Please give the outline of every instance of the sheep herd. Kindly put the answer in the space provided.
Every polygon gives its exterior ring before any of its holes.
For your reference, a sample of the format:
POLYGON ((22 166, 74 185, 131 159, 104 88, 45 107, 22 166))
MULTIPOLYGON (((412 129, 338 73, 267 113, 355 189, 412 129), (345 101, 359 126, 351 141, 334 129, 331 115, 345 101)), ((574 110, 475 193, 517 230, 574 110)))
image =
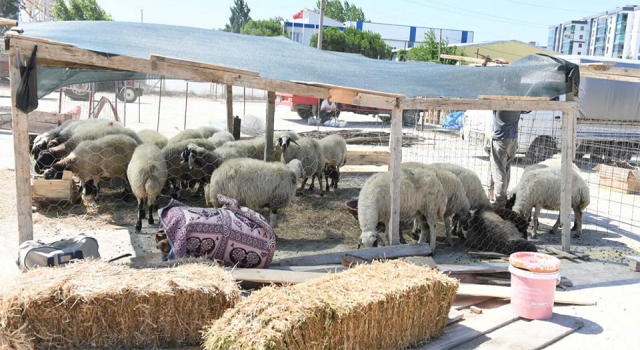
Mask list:
MULTIPOLYGON (((197 188, 197 193, 203 196, 207 205, 218 207, 216 194, 223 194, 254 210, 269 208, 271 226, 276 227, 276 216, 279 210, 290 204, 311 177, 309 189, 313 190, 317 177, 321 196, 332 188, 337 191, 341 167, 347 163, 347 148, 345 140, 336 134, 320 139, 301 137, 293 132, 274 133, 272 162, 265 162, 266 139, 262 137, 237 141, 230 133, 206 126, 182 131, 170 139, 153 130, 134 131, 114 121, 101 119, 69 120, 57 127, 36 137, 31 150, 35 163, 35 170, 46 179, 60 179, 64 170, 72 171, 79 181, 79 189, 86 195, 98 195, 100 178, 123 178, 126 182, 125 194, 133 194, 138 200, 138 216, 135 228, 140 231, 148 210, 148 224, 154 224, 153 212, 157 210, 155 202, 164 190, 174 198, 180 198, 180 190, 197 188)), ((401 165, 400 220, 406 222, 414 221, 412 233, 420 243, 425 243, 429 235, 431 248, 435 251, 436 224, 443 221, 448 245, 454 245, 453 235, 470 248, 507 254, 519 251, 536 251, 536 246, 527 239, 527 228, 534 208, 532 238, 536 237, 540 209, 560 210, 560 166, 552 160, 527 167, 515 189, 510 192, 506 209, 493 209, 477 174, 463 167, 447 163, 429 164, 406 162, 401 165)), ((358 219, 361 231, 360 244, 370 248, 381 244, 380 223, 388 230, 390 215, 390 173, 379 173, 372 176, 364 183, 358 198, 358 219)), ((582 228, 582 212, 589 204, 589 188, 574 168, 572 204, 575 215, 575 231, 578 236, 582 228)), ((551 232, 559 227, 559 218, 551 232)), ((401 234, 401 242, 407 242, 401 234)))

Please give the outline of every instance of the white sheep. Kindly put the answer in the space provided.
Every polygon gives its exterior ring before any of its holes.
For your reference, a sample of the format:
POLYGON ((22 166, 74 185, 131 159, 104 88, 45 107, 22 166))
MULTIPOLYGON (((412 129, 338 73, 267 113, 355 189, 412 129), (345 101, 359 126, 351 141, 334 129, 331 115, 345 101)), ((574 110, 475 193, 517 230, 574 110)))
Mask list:
POLYGON ((218 207, 217 195, 222 194, 228 197, 236 199, 240 205, 248 207, 254 210, 258 210, 264 207, 268 207, 270 211, 270 225, 276 228, 276 215, 278 210, 289 205, 294 199, 298 180, 305 176, 302 164, 299 160, 295 159, 286 164, 278 162, 266 162, 250 158, 238 158, 225 161, 212 175, 209 184, 206 188, 207 194, 205 194, 206 201, 211 203, 213 207, 218 207))
MULTIPOLYGON (((435 251, 436 239, 436 222, 444 219, 447 203, 447 197, 441 184, 434 172, 424 169, 401 169, 400 184, 400 221, 406 221, 415 219, 417 215, 423 215, 427 220, 422 222, 422 231, 418 243, 426 243, 426 233, 428 224, 430 235, 431 250, 435 251)), ((358 218, 361 230, 360 244, 369 247, 376 246, 379 239, 376 227, 379 222, 384 223, 388 235, 391 214, 390 201, 390 181, 391 173, 387 172, 373 175, 366 181, 361 190, 358 199, 358 218)))
POLYGON ((138 136, 142 140, 143 144, 153 144, 160 149, 164 148, 168 142, 168 138, 157 131, 148 129, 144 129, 137 132, 138 136))
POLYGON ((189 167, 187 163, 183 161, 183 153, 188 150, 190 145, 195 148, 205 151, 214 150, 216 145, 206 139, 189 139, 181 141, 167 144, 161 151, 166 161, 168 173, 167 183, 171 188, 171 196, 176 199, 180 199, 180 194, 179 190, 184 187, 183 184, 190 183, 185 187, 192 187, 198 182, 207 182, 211 173, 205 174, 200 168, 194 169, 189 167))
MULTIPOLYGON (((229 141, 223 144, 223 147, 238 148, 237 152, 247 155, 246 157, 263 160, 266 146, 266 139, 264 135, 250 139, 233 141, 229 141)), ((282 151, 280 147, 277 147, 277 139, 280 137, 286 136, 293 140, 299 140, 300 138, 295 132, 279 132, 274 134, 273 151, 272 157, 273 161, 281 161, 282 157, 282 151)))
POLYGON ((293 140, 288 134, 277 138, 277 146, 282 150, 283 160, 287 163, 294 159, 299 159, 302 163, 304 168, 305 176, 302 182, 301 189, 303 191, 309 176, 312 180, 309 190, 313 192, 314 186, 314 178, 318 178, 321 192, 320 196, 324 196, 324 189, 322 185, 322 180, 324 165, 324 154, 323 149, 318 140, 306 137, 298 140, 293 140))
POLYGON ((108 135, 96 140, 89 140, 81 142, 70 154, 54 164, 44 174, 44 179, 50 179, 54 178, 56 173, 61 173, 65 170, 71 170, 80 180, 81 188, 85 187, 85 193, 89 195, 89 188, 85 186, 88 181, 92 181, 96 192, 99 188, 100 177, 111 178, 117 177, 126 179, 127 168, 138 143, 129 136, 121 134, 115 134, 113 135, 108 135))
POLYGON ((81 142, 89 140, 95 140, 103 137, 104 136, 118 134, 125 135, 135 140, 138 145, 143 143, 139 136, 134 131, 115 122, 111 122, 111 123, 99 125, 86 124, 82 124, 76 127, 72 136, 67 140, 59 145, 48 148, 48 151, 55 157, 61 158, 69 154, 81 142))
MULTIPOLYGON (((447 205, 444 217, 445 229, 447 241, 451 247, 454 244, 451 236, 451 218, 456 214, 460 217, 465 217, 470 209, 470 204, 463 185, 459 178, 451 172, 438 167, 430 167, 426 164, 415 162, 408 162, 400 164, 403 169, 425 169, 432 170, 442 185, 447 198, 447 205)), ((415 220, 414 223, 414 233, 417 233, 420 220, 415 220)), ((423 216, 421 220, 427 220, 423 216)))
POLYGON ((340 176, 340 168, 346 164, 347 158, 347 145, 345 140, 338 134, 333 134, 319 140, 323 150, 325 160, 324 171, 326 186, 326 191, 329 191, 329 178, 332 178, 332 188, 337 189, 340 176))
POLYGON ((211 142, 216 148, 221 146, 227 142, 231 142, 235 141, 235 140, 234 136, 230 133, 226 131, 222 131, 214 134, 210 137, 207 140, 211 142))
POLYGON ((211 126, 202 126, 197 128, 202 134, 203 138, 207 139, 208 138, 212 137, 215 134, 219 132, 221 132, 221 130, 215 127, 211 126))
MULTIPOLYGON (((62 131, 73 124, 83 123, 85 120, 76 119, 72 119, 64 122, 60 125, 50 130, 40 134, 35 138, 32 146, 31 153, 34 157, 34 159, 37 159, 40 152, 47 149, 48 142, 54 138, 60 135, 62 131)), ((103 119, 88 119, 91 120, 105 120, 103 119)))
MULTIPOLYGON (((540 209, 554 210, 559 211, 561 204, 561 186, 563 179, 560 167, 549 167, 545 168, 540 168, 530 171, 524 180, 520 180, 516 186, 517 194, 512 210, 524 216, 528 219, 530 217, 532 208, 536 208, 533 219, 533 225, 532 238, 536 238, 537 234, 538 220, 540 209)), ((590 204, 590 191, 588 185, 577 171, 572 169, 573 174, 572 179, 572 187, 571 206, 574 212, 575 216, 574 228, 576 237, 581 235, 582 229, 582 218, 584 209, 590 204)), ((560 225, 560 213, 556 222, 549 233, 555 233, 560 225)))
POLYGON ((132 190, 138 201, 138 216, 135 229, 140 232, 142 225, 142 220, 145 215, 145 201, 149 211, 148 224, 154 225, 153 212, 156 199, 159 197, 167 179, 168 174, 166 161, 160 149, 155 144, 142 144, 137 147, 132 155, 131 159, 127 168, 127 178, 132 190))

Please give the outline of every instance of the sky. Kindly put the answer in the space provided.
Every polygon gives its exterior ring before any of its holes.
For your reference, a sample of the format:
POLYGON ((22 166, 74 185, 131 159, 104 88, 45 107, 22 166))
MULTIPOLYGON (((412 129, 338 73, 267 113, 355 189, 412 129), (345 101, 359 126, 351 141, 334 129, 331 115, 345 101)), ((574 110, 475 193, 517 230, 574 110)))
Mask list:
MULTIPOLYGON (((535 41, 546 47, 549 30, 549 26, 613 9, 626 4, 617 0, 449 0, 352 0, 351 2, 362 8, 367 18, 373 22, 474 31, 474 42, 513 39, 526 42, 535 41)), ((143 8, 143 22, 176 25, 213 29, 223 28, 228 21, 233 0, 98 0, 99 4, 117 21, 140 22, 143 8)), ((304 8, 314 9, 316 0, 245 0, 251 10, 250 14, 253 19, 266 19, 277 16, 292 20, 292 15, 304 8)))

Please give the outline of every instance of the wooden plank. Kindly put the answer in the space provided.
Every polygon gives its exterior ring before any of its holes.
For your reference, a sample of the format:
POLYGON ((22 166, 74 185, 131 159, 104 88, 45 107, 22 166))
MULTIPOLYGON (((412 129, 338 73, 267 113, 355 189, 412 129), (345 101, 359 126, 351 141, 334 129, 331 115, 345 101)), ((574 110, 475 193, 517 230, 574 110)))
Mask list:
POLYGON ((451 349, 483 335, 505 326, 518 320, 520 318, 512 313, 511 304, 508 304, 492 310, 488 310, 481 316, 469 318, 450 326, 445 329, 445 333, 440 337, 415 350, 451 349))
POLYGON ((421 257, 411 257, 403 258, 404 261, 420 266, 427 266, 433 268, 438 268, 438 266, 433 258, 429 256, 423 256, 421 257))
POLYGON ((485 60, 483 59, 468 57, 464 56, 452 55, 442 54, 441 53, 440 58, 444 59, 448 59, 466 62, 474 63, 478 63, 480 64, 485 62, 485 60))
POLYGON ((384 165, 388 165, 390 161, 390 152, 388 147, 382 146, 349 145, 347 145, 347 164, 352 165, 374 165, 379 166, 384 165))
POLYGON ((340 168, 340 173, 368 174, 372 173, 387 172, 389 169, 389 165, 383 165, 379 166, 373 165, 346 165, 340 168))
POLYGON ((640 272, 640 256, 638 255, 629 255, 625 257, 627 258, 629 262, 628 264, 632 271, 636 272, 640 272))
POLYGON ((472 257, 482 258, 495 259, 500 259, 508 256, 503 254, 492 252, 468 252, 468 255, 472 257))
POLYGON ((231 272, 236 281, 246 281, 258 283, 275 283, 279 284, 286 283, 300 283, 310 279, 326 276, 326 274, 322 273, 291 271, 268 269, 252 269, 230 268, 224 268, 231 272))
POLYGON ((6 18, 0 18, 0 26, 17 26, 18 24, 18 22, 19 21, 6 18))
POLYGON ((329 91, 330 101, 333 102, 340 103, 351 104, 358 93, 352 90, 335 88, 330 88, 329 91))
POLYGON ((413 98, 409 99, 404 99, 399 102, 402 109, 423 110, 467 110, 471 109, 484 110, 508 110, 515 111, 530 110, 534 111, 538 110, 549 111, 567 111, 578 110, 580 104, 573 102, 551 101, 537 101, 493 100, 469 99, 445 98, 413 98))
POLYGON ((275 107, 275 103, 276 93, 273 91, 268 91, 267 94, 266 115, 265 132, 265 141, 266 141, 264 157, 264 161, 273 161, 273 154, 274 146, 273 142, 274 138, 274 125, 275 107))
POLYGON ((32 205, 32 194, 30 172, 30 165, 28 125, 28 115, 19 110, 16 106, 17 89, 21 81, 20 70, 17 53, 13 49, 10 55, 10 80, 12 115, 12 125, 14 156, 15 162, 16 203, 18 226, 18 244, 22 244, 25 241, 33 239, 32 205))
POLYGON ((285 258, 278 261, 274 261, 272 265, 289 266, 310 266, 317 265, 340 264, 342 257, 346 254, 353 254, 366 259, 395 259, 410 256, 426 256, 431 254, 431 250, 427 244, 412 244, 408 245, 391 246, 352 250, 344 251, 285 258))
POLYGON ((492 95, 479 95, 478 97, 479 99, 492 100, 501 100, 522 101, 550 101, 550 98, 546 97, 540 97, 518 96, 512 96, 492 95))
POLYGON ((216 65, 195 61, 190 61, 181 59, 158 55, 150 54, 150 61, 169 63, 188 66, 202 68, 224 71, 230 73, 235 73, 250 76, 259 76, 259 73, 254 71, 216 65))
POLYGON ((304 266, 275 266, 273 265, 269 267, 269 269, 284 270, 289 271, 312 272, 332 273, 336 273, 341 272, 347 270, 347 267, 340 264, 330 264, 328 265, 304 266))
POLYGON ((581 77, 599 79, 617 81, 637 83, 640 82, 640 77, 632 76, 625 76, 621 75, 607 74, 591 72, 582 72, 581 70, 580 75, 581 77))
POLYGON ((592 73, 601 74, 608 74, 625 76, 640 77, 640 69, 617 67, 614 62, 602 62, 604 63, 582 64, 580 66, 580 75, 592 73))
POLYGON ((478 350, 500 349, 519 350, 525 350, 542 349, 574 332, 583 326, 583 322, 574 317, 567 316, 558 314, 554 314, 550 320, 534 320, 529 322, 520 320, 502 328, 496 330, 488 334, 486 338, 478 339, 464 344, 464 348, 472 348, 478 350))
POLYGON ((481 314, 483 313, 483 309, 480 308, 476 306, 471 306, 470 309, 470 311, 476 314, 481 314))
POLYGON ((359 264, 371 264, 372 260, 366 259, 356 256, 349 254, 345 254, 341 259, 341 265, 345 267, 350 268, 354 267, 359 264))
MULTIPOLYGON (((480 296, 492 297, 496 298, 507 299, 511 299, 511 288, 509 287, 484 285, 460 284, 457 294, 459 295, 480 296)), ((568 291, 564 292, 560 291, 555 291, 555 303, 561 304, 578 305, 589 306, 596 305, 595 301, 586 297, 575 291, 568 291)))
MULTIPOLYGON (((561 163, 561 172, 562 176, 561 189, 561 201, 560 218, 563 225, 562 230, 562 250, 566 252, 570 252, 571 229, 571 215, 572 209, 571 205, 572 199, 572 188, 573 174, 572 167, 575 151, 575 144, 576 122, 577 112, 563 112, 562 126, 561 163)), ((565 94, 567 99, 573 99, 573 94, 565 94)))
POLYGON ((233 111, 233 86, 228 84, 224 86, 226 86, 226 101, 227 123, 227 131, 231 133, 233 133, 234 120, 233 111))
POLYGON ((457 295, 452 307, 458 310, 460 310, 468 308, 485 302, 494 299, 493 297, 479 296, 473 296, 457 295))
MULTIPOLYGON (((390 217, 388 231, 389 236, 388 241, 390 245, 398 245, 400 232, 400 214, 401 192, 401 174, 402 152, 402 120, 403 110, 399 108, 392 108, 392 114, 390 136, 389 144, 391 153, 390 168, 390 217)), ((435 234, 431 234, 431 243, 430 247, 432 252, 435 252, 435 234)))
POLYGON ((72 198, 73 184, 73 180, 51 180, 35 179, 33 183, 32 190, 32 195, 34 200, 38 199, 42 200, 47 199, 58 199, 69 200, 72 198))
POLYGON ((58 125, 65 121, 73 119, 73 115, 69 114, 49 112, 39 111, 34 111, 29 114, 29 122, 35 122, 46 123, 58 125))
POLYGON ((498 263, 486 263, 464 264, 438 264, 439 270, 443 272, 462 273, 471 273, 475 274, 490 273, 499 273, 508 272, 509 263, 496 262, 498 263))
POLYGON ((576 259, 578 259, 578 257, 570 253, 559 250, 553 247, 545 247, 545 250, 548 252, 556 254, 562 257, 564 257, 572 261, 573 261, 576 259))
POLYGON ((360 106, 364 106, 385 109, 391 109, 398 105, 398 98, 396 97, 379 96, 366 93, 362 92, 358 92, 357 96, 352 100, 351 104, 360 106))
POLYGON ((451 308, 448 314, 447 321, 447 325, 449 325, 455 322, 457 322, 463 319, 464 318, 464 314, 461 312, 453 308, 451 308))
POLYGON ((38 43, 38 54, 40 58, 56 61, 87 65, 103 68, 138 72, 200 82, 215 82, 270 91, 276 91, 319 98, 326 98, 330 95, 327 88, 242 74, 225 72, 220 70, 189 66, 180 64, 170 63, 119 55, 113 56, 107 56, 86 50, 51 42, 42 42, 38 39, 21 35, 11 35, 10 46, 28 56, 31 52, 34 44, 38 43))

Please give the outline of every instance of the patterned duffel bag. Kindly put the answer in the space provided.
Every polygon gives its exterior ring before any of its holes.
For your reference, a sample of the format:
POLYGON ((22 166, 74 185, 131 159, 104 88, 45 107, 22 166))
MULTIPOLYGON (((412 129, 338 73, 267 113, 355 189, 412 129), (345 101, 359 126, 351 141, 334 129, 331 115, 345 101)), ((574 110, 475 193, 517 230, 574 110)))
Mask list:
MULTIPOLYGON (((241 268, 268 268, 275 254, 276 236, 273 229, 262 215, 248 208, 239 206, 236 200, 222 195, 217 195, 218 200, 223 206, 219 208, 209 208, 189 207, 174 199, 165 207, 158 210, 158 216, 164 229, 164 234, 158 234, 166 237, 170 250, 167 259, 190 257, 204 257, 221 261, 227 266, 233 266, 241 268)), ((159 248, 164 237, 156 238, 159 248)))

